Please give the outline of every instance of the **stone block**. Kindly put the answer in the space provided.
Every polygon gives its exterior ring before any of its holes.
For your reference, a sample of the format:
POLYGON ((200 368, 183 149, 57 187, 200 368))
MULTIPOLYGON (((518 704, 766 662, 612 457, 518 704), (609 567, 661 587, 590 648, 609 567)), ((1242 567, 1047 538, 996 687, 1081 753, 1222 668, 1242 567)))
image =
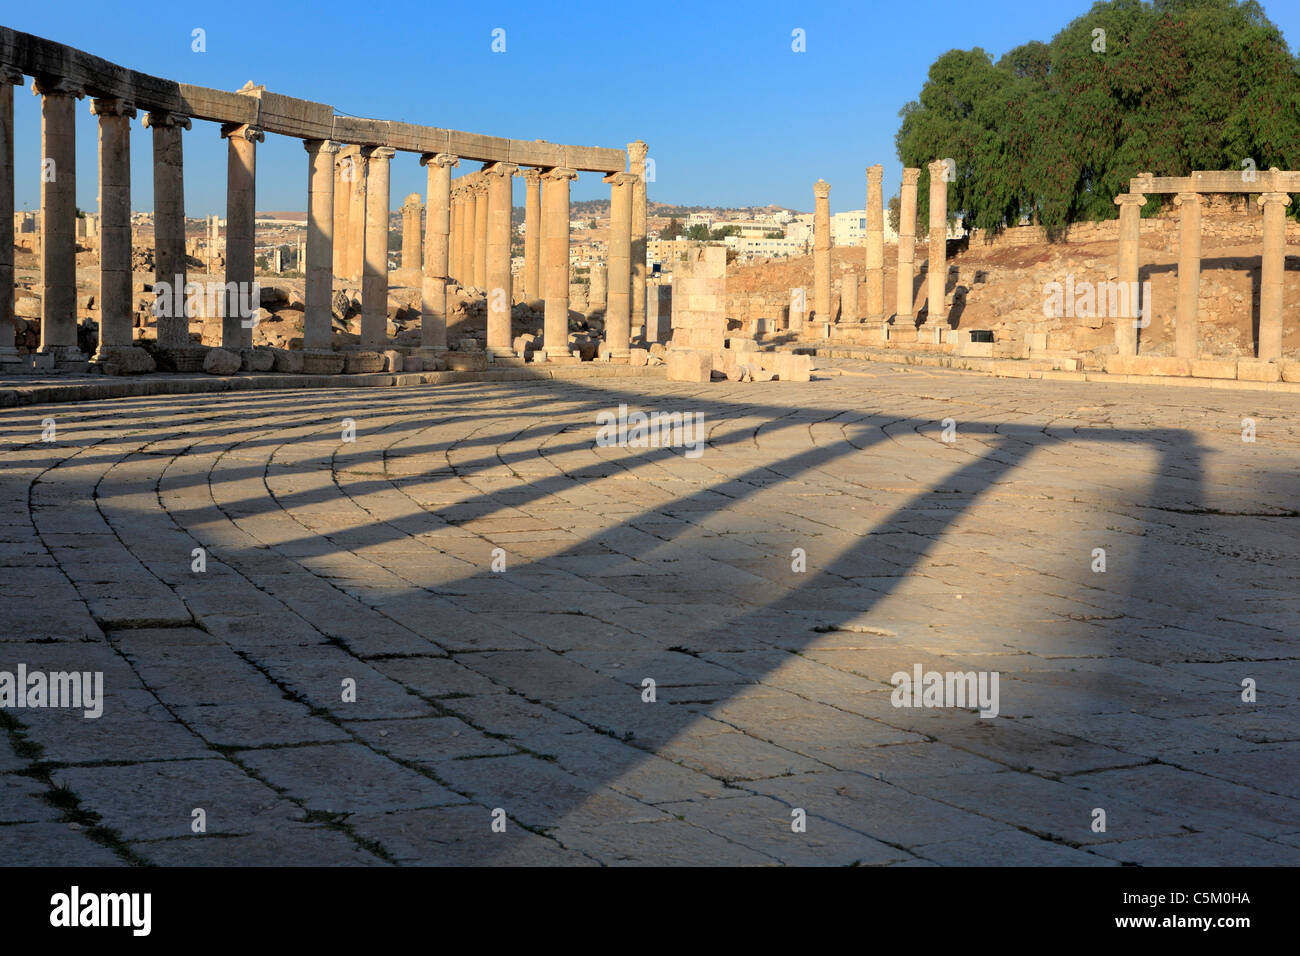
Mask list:
POLYGON ((1300 383, 1300 361, 1290 360, 1283 360, 1280 364, 1280 372, 1283 382, 1300 383))
POLYGON ((448 370, 463 371, 485 371, 488 367, 488 354, 484 351, 448 351, 444 357, 448 370))
POLYGON ((302 372, 306 374, 340 374, 343 370, 345 362, 345 354, 338 352, 320 350, 322 351, 302 351, 302 372))
POLYGON ((242 370, 253 372, 269 372, 274 368, 275 358, 274 353, 268 349, 251 348, 253 349, 241 349, 242 370))
POLYGON ((279 373, 302 373, 304 368, 303 352, 297 350, 273 349, 274 363, 273 370, 279 373))
POLYGON ((1200 359, 1192 361, 1191 366, 1192 370, 1191 374, 1195 377, 1226 379, 1235 379, 1237 374, 1237 362, 1233 359, 1200 359))
POLYGON ((368 374, 382 372, 384 367, 384 358, 379 352, 356 350, 350 350, 343 353, 345 360, 343 370, 344 374, 368 374))
POLYGON ((811 380, 812 356, 792 353, 777 353, 775 372, 778 380, 785 381, 807 382, 811 380))
POLYGON ((1191 360, 1183 358, 1162 356, 1131 356, 1114 355, 1106 357, 1105 370, 1110 374, 1142 375, 1147 376, 1191 376, 1191 360))
POLYGON ((242 359, 239 354, 229 350, 217 348, 213 348, 208 350, 204 360, 203 368, 206 373, 217 375, 232 375, 239 371, 242 365, 242 359))
POLYGON ((95 357, 95 361, 106 375, 125 375, 142 374, 154 371, 156 367, 153 357, 142 348, 131 346, 118 346, 101 350, 95 357))
POLYGON ((1280 368, 1276 362, 1256 359, 1240 359, 1237 366, 1237 379, 1241 381, 1260 382, 1276 382, 1280 380, 1280 368))
POLYGON ((629 365, 635 367, 647 367, 650 353, 647 349, 639 348, 631 348, 629 358, 629 365))
POLYGON ((667 376, 670 381, 679 381, 705 383, 711 381, 712 365, 712 354, 702 350, 673 348, 667 352, 667 376))
POLYGON ((393 350, 387 350, 381 353, 384 360, 384 370, 391 373, 399 373, 405 370, 405 365, 403 353, 393 350))

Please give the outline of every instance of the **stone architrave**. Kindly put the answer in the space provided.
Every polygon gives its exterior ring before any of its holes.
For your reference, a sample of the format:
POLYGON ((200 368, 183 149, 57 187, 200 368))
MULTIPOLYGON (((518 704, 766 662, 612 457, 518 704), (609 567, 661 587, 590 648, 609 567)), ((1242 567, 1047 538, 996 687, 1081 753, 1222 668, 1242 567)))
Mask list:
POLYGON ((145 115, 144 125, 152 130, 153 163, 155 253, 155 281, 172 290, 172 307, 157 308, 157 344, 164 348, 189 348, 189 318, 182 304, 186 301, 187 269, 183 175, 183 131, 191 128, 191 119, 176 114, 154 111, 145 115), (182 303, 179 315, 175 314, 174 303, 182 303))
POLYGON ((42 154, 40 240, 42 322, 40 352, 56 361, 78 361, 85 358, 78 348, 75 313, 76 305, 76 192, 75 101, 85 95, 81 89, 66 81, 36 77, 33 82, 33 92, 42 98, 42 154))
POLYGON ((577 170, 556 166, 541 175, 541 204, 545 211, 541 218, 546 230, 542 240, 547 250, 546 258, 544 330, 545 353, 549 361, 569 358, 568 328, 570 269, 570 183, 577 178, 577 170))
POLYGON ((917 188, 920 172, 919 168, 904 168, 900 193, 896 326, 913 325, 915 320, 915 298, 913 290, 917 188))
POLYGON ((425 248, 422 279, 422 315, 421 348, 436 354, 447 351, 447 290, 449 279, 449 263, 451 227, 450 189, 451 169, 459 164, 459 157, 444 153, 422 155, 421 162, 427 169, 427 204, 425 248))
POLYGON ((1202 196, 1194 191, 1176 194, 1174 201, 1180 209, 1177 322, 1175 334, 1175 357, 1195 360, 1199 358, 1198 349, 1199 329, 1198 306, 1200 281, 1202 196))
POLYGON ((304 305, 304 349, 310 351, 328 351, 331 347, 335 212, 338 208, 335 199, 336 172, 335 157, 340 148, 337 143, 321 140, 306 140, 303 145, 308 155, 308 205, 304 305))
POLYGON ((1119 356, 1137 355, 1137 325, 1143 305, 1140 301, 1139 290, 1141 209, 1147 200, 1144 194, 1130 193, 1118 196, 1114 201, 1120 207, 1117 275, 1122 288, 1119 300, 1122 305, 1121 312, 1115 319, 1115 343, 1119 356))
POLYGON ((1286 249, 1286 207, 1290 202, 1290 194, 1283 192, 1275 191, 1261 194, 1257 200, 1263 211, 1263 244, 1261 262, 1261 278, 1257 358, 1266 361, 1277 361, 1282 357, 1284 288, 1286 249))
POLYGON ((884 257, 882 165, 877 164, 867 168, 867 197, 866 210, 867 230, 865 240, 866 316, 869 322, 877 324, 884 320, 884 257))
POLYGON ((512 201, 512 180, 518 166, 508 163, 493 163, 484 168, 483 174, 486 182, 485 197, 488 201, 486 228, 485 274, 487 299, 487 350, 492 358, 513 358, 515 354, 512 345, 512 282, 510 248, 512 201))
POLYGON ((242 124, 226 124, 221 132, 228 144, 225 280, 226 286, 222 319, 222 348, 236 351, 252 346, 253 327, 256 323, 260 304, 253 294, 255 262, 255 202, 256 144, 265 138, 261 129, 242 124))
POLYGON ((362 350, 383 351, 387 344, 388 263, 388 230, 390 207, 391 158, 396 154, 392 147, 363 147, 366 174, 365 197, 364 271, 362 277, 362 305, 360 343, 362 350))
POLYGON ((831 314, 831 246, 829 200, 830 185, 820 178, 814 186, 815 206, 814 223, 814 311, 818 322, 831 322, 833 318, 831 314))

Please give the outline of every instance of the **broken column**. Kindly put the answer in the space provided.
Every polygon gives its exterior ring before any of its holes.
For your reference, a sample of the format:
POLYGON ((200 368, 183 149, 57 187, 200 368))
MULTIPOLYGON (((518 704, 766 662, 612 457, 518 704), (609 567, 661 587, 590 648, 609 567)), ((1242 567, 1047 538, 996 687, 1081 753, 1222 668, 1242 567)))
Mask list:
POLYGON ((42 160, 40 238, 42 323, 40 352, 52 357, 56 364, 65 361, 76 362, 85 358, 78 348, 75 314, 76 302, 76 226, 75 101, 84 94, 69 82, 36 77, 33 83, 33 92, 42 97, 42 160))
POLYGON ((157 308, 157 342, 160 347, 170 349, 190 347, 188 316, 184 307, 187 278, 183 175, 183 131, 191 127, 190 118, 167 112, 156 111, 146 114, 143 125, 152 129, 153 143, 154 222, 155 240, 155 281, 174 291, 170 303, 157 308), (176 304, 181 306, 177 315, 176 304))
POLYGON ((222 319, 222 348, 238 351, 252 346, 252 331, 260 305, 253 293, 255 261, 255 190, 256 144, 264 139, 263 130, 244 124, 225 124, 220 134, 228 141, 227 213, 225 267, 225 302, 222 319))
POLYGON ((831 248, 829 201, 830 185, 820 178, 814 186, 815 205, 814 222, 814 309, 816 321, 828 323, 832 321, 831 310, 831 280, 830 276, 831 248))
POLYGON ((867 188, 865 254, 866 286, 866 305, 867 319, 873 323, 883 322, 884 316, 884 253, 882 176, 884 168, 879 163, 867 168, 867 188))
POLYGON ((360 344, 363 350, 383 351, 387 344, 388 253, 388 227, 390 208, 390 187, 391 159, 396 153, 391 147, 363 147, 366 174, 365 197, 364 267, 362 277, 362 309, 360 335, 360 344))
POLYGON ((436 359, 447 350, 447 288, 449 277, 449 248, 451 229, 450 186, 451 169, 459 163, 458 157, 444 153, 423 155, 420 162, 426 166, 428 191, 426 233, 422 280, 422 313, 421 350, 427 353, 424 357, 436 359))
POLYGON ((1275 362, 1281 358, 1283 338, 1283 316, 1286 238, 1286 207, 1290 201, 1290 194, 1283 192, 1267 192, 1260 195, 1257 201, 1263 209, 1263 244, 1261 262, 1261 278, 1258 341, 1258 359, 1275 362))
POLYGON ((525 182, 525 213, 523 291, 525 302, 534 302, 548 294, 540 268, 540 252, 544 239, 542 222, 541 169, 530 167, 522 170, 521 175, 525 182))
POLYGON ((646 325, 646 285, 647 269, 646 265, 647 201, 646 162, 648 147, 645 142, 639 140, 627 145, 628 172, 637 177, 632 196, 630 270, 631 292, 630 304, 631 314, 631 328, 634 333, 643 333, 646 325))
POLYGON ((900 200, 897 290, 896 327, 913 326, 915 322, 913 282, 917 186, 920 173, 919 168, 904 168, 902 176, 900 200))
POLYGON ((542 240, 546 248, 546 258, 544 332, 545 353, 548 360, 569 360, 568 327, 570 268, 570 183, 577 178, 577 170, 565 167, 555 167, 541 175, 541 205, 545 211, 541 218, 546 230, 542 240))
POLYGON ((514 357, 511 322, 512 310, 512 282, 510 248, 512 200, 512 179, 518 167, 508 163, 494 163, 483 169, 487 185, 485 193, 488 203, 486 227, 485 274, 485 287, 487 291, 487 350, 493 359, 514 357))
POLYGON ((606 309, 608 289, 607 282, 607 265, 603 262, 592 262, 589 273, 588 315, 599 314, 603 315, 606 309))
POLYGON ((936 323, 947 321, 946 295, 947 266, 946 261, 947 220, 947 200, 949 168, 945 160, 935 160, 928 165, 930 180, 929 229, 929 263, 927 309, 927 322, 936 323))
POLYGON ((1139 290, 1141 209, 1147 200, 1145 194, 1129 193, 1118 196, 1114 201, 1120 208, 1118 254, 1118 280, 1121 286, 1119 299, 1121 304, 1120 314, 1115 319, 1115 342, 1119 355, 1137 355, 1137 334, 1136 323, 1141 313, 1139 290))
POLYGON ((401 265, 403 270, 420 271, 422 263, 421 236, 421 202, 418 192, 407 195, 401 208, 402 226, 401 265))
POLYGON ((1177 323, 1175 334, 1175 353, 1177 357, 1195 360, 1199 357, 1198 352, 1199 327, 1198 312, 1201 248, 1201 218, 1202 196, 1195 192, 1184 192, 1177 195, 1174 201, 1180 208, 1177 323))
POLYGON ((336 168, 334 158, 339 149, 337 144, 323 140, 306 140, 303 145, 308 155, 308 182, 307 227, 304 299, 304 351, 327 351, 331 348, 334 242, 336 168))
POLYGON ((637 177, 629 172, 605 176, 603 180, 611 185, 610 237, 608 252, 608 289, 605 322, 605 341, 613 360, 626 360, 630 355, 631 323, 630 301, 631 283, 631 240, 633 195, 637 177))

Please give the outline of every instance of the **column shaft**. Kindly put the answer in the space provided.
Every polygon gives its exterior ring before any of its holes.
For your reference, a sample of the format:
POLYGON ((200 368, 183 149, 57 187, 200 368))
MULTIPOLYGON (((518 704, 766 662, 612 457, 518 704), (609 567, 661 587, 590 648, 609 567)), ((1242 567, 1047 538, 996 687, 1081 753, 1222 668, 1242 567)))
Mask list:
POLYGON ((56 360, 82 358, 78 348, 75 316, 76 296, 76 228, 75 99, 78 94, 37 78, 33 85, 34 92, 42 96, 42 161, 40 244, 42 295, 41 353, 54 354, 56 360))
POLYGON ((486 289, 488 285, 487 268, 489 218, 489 197, 487 183, 477 184, 475 191, 474 279, 475 288, 486 289))
POLYGON ((524 287, 525 301, 533 302, 544 295, 549 298, 550 292, 548 284, 543 290, 539 253, 544 240, 542 233, 541 169, 529 168, 522 172, 525 183, 524 287))
POLYGON ((360 150, 348 157, 350 161, 345 171, 345 178, 349 178, 349 208, 348 217, 349 233, 347 243, 347 268, 346 275, 354 284, 361 280, 364 272, 365 258, 367 167, 368 161, 366 156, 360 150))
POLYGON ((637 180, 633 187, 631 218, 631 241, 630 264, 631 286, 631 327, 634 333, 645 334, 646 314, 646 289, 647 269, 646 262, 647 240, 647 204, 646 160, 648 149, 646 142, 638 141, 628 144, 627 149, 629 161, 628 172, 636 176, 637 180))
POLYGON ((947 267, 946 261, 948 170, 947 164, 942 160, 936 160, 928 165, 930 180, 929 231, 929 264, 927 306, 927 322, 947 322, 946 293, 947 267))
POLYGON ((512 298, 512 281, 510 263, 510 244, 512 201, 512 178, 518 167, 507 163, 495 163, 484 170, 487 186, 483 194, 488 206, 484 239, 485 285, 487 296, 487 350, 493 357, 513 357, 511 320, 512 298))
POLYGON ((1175 336, 1175 356, 1194 360, 1198 357, 1199 324, 1198 313, 1201 248, 1201 195, 1194 193, 1180 193, 1174 200, 1181 209, 1179 239, 1177 325, 1175 336))
POLYGON ((420 270, 422 266, 421 231, 421 206, 418 194, 410 194, 402 206, 402 231, 401 266, 403 270, 420 270))
POLYGON ((1258 201, 1263 208, 1263 238, 1258 340, 1258 359, 1278 361, 1282 357, 1286 227, 1286 209, 1291 197, 1285 192, 1268 192, 1259 196, 1258 201))
POLYGON ((339 147, 330 141, 309 140, 303 143, 308 155, 308 208, 304 308, 304 349, 327 351, 331 349, 334 235, 337 207, 335 193, 336 176, 334 159, 339 147))
POLYGON ((100 284, 99 293, 100 325, 99 354, 113 347, 131 347, 133 338, 132 319, 132 300, 130 170, 130 121, 137 111, 128 104, 114 99, 94 99, 91 112, 99 117, 100 284))
POLYGON ((183 131, 192 125, 188 118, 169 113, 151 112, 145 116, 145 125, 152 129, 154 202, 155 260, 156 284, 172 291, 171 301, 155 308, 157 319, 157 342, 163 348, 189 347, 189 316, 185 308, 187 275, 183 170, 183 131))
POLYGON ((382 350, 387 346, 388 257, 388 224, 390 209, 390 161, 396 151, 387 147, 365 147, 362 151, 365 158, 365 198, 364 265, 362 277, 362 307, 360 344, 363 349, 382 350))
POLYGON ((1120 206, 1118 263, 1117 268, 1118 280, 1121 285, 1120 303, 1127 305, 1127 310, 1121 307, 1120 312, 1127 313, 1115 316, 1115 343, 1119 355, 1136 355, 1138 342, 1135 321, 1139 318, 1141 310, 1139 291, 1140 253, 1140 220, 1141 208, 1147 199, 1144 195, 1131 193, 1118 196, 1114 202, 1120 206))
POLYGON ((540 238, 547 248, 546 257, 544 331, 545 353, 549 359, 566 358, 570 355, 568 343, 570 210, 570 182, 578 177, 576 170, 560 167, 549 170, 541 176, 541 201, 545 207, 545 215, 538 218, 545 223, 546 233, 540 238))
POLYGON ((817 322, 833 322, 831 311, 831 247, 829 201, 830 185, 820 178, 814 186, 815 203, 814 224, 814 308, 817 322))
POLYGON ((350 206, 349 183, 345 181, 343 173, 345 167, 346 157, 335 153, 334 160, 334 196, 331 269, 333 275, 341 277, 345 275, 345 267, 347 244, 346 238, 349 234, 348 215, 350 206))
POLYGON ((630 354, 631 324, 630 299, 632 220, 632 205, 636 177, 628 172, 604 177, 611 185, 611 220, 608 259, 608 289, 605 322, 605 341, 615 359, 627 358, 630 354))
POLYGON ((451 168, 459 164, 458 158, 449 154, 430 154, 421 159, 427 170, 426 232, 422 281, 422 321, 421 348, 444 352, 447 348, 447 295, 451 226, 450 191, 451 168))
POLYGON ((884 253, 882 184, 883 168, 879 163, 867 168, 867 195, 866 210, 867 228, 865 254, 866 286, 866 305, 867 319, 873 323, 880 323, 884 317, 884 253))
POLYGON ((913 282, 917 188, 920 170, 906 167, 903 171, 900 198, 896 320, 897 325, 913 324, 915 319, 913 282))
POLYGON ((252 346, 252 331, 260 304, 253 294, 255 259, 255 189, 256 143, 265 137, 262 131, 249 126, 232 124, 222 128, 222 134, 228 141, 227 220, 226 234, 225 305, 222 322, 222 347, 236 350, 252 346))
POLYGON ((23 75, 7 68, 0 68, 0 363, 15 363, 19 360, 15 342, 14 230, 14 153, 13 142, 14 86, 23 84, 23 75))

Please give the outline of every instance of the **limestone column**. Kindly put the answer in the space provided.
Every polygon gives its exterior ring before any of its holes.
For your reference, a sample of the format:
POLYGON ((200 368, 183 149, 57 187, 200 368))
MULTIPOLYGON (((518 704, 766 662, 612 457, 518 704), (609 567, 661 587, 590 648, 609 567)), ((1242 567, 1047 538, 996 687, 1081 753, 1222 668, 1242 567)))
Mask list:
POLYGON ((236 350, 253 346, 252 330, 260 304, 252 295, 255 265, 255 189, 256 143, 265 138, 262 130, 244 124, 227 124, 222 127, 222 135, 228 142, 227 215, 225 269, 225 305, 222 321, 222 347, 236 350))
POLYGON ((477 207, 474 193, 468 183, 461 187, 462 223, 460 249, 460 274, 458 278, 463 287, 472 287, 474 283, 473 260, 475 245, 476 213, 477 207))
POLYGON ((368 156, 359 149, 348 157, 350 161, 345 171, 345 177, 349 182, 349 210, 348 215, 349 233, 347 243, 347 278, 354 283, 360 282, 364 273, 367 176, 368 156))
MULTIPOLYGON (((525 182, 525 224, 524 247, 524 301, 532 302, 550 294, 549 285, 543 290, 539 256, 543 240, 541 185, 542 169, 529 167, 520 172, 525 182)), ((567 304, 567 288, 565 296, 567 304)))
POLYGON ((461 207, 458 192, 450 189, 450 173, 449 176, 449 200, 450 206, 448 240, 448 279, 455 281, 458 277, 459 234, 461 218, 461 207))
POLYGON ((1115 342, 1119 355, 1137 355, 1137 331, 1135 324, 1141 313, 1139 274, 1140 268, 1140 214, 1147 197, 1143 194, 1129 193, 1118 196, 1114 201, 1120 208, 1119 227, 1118 280, 1121 285, 1120 302, 1127 304, 1127 314, 1117 316, 1115 320, 1115 342))
POLYGON ((99 118, 99 144, 100 282, 98 298, 100 314, 99 347, 98 356, 103 357, 110 349, 131 347, 133 339, 132 319, 131 216, 130 191, 130 121, 136 114, 135 106, 120 99, 97 98, 91 102, 91 112, 99 118))
POLYGON ((365 196, 364 267, 362 277, 362 307, 360 345, 365 350, 383 350, 387 344, 388 254, 388 225, 390 210, 390 160, 396 154, 393 148, 367 146, 362 149, 366 173, 365 196))
POLYGON ((304 350, 327 351, 331 349, 334 242, 335 214, 338 208, 335 195, 335 156, 340 148, 337 143, 321 140, 308 140, 303 144, 308 156, 308 208, 304 308, 304 350))
POLYGON ((1198 312, 1201 248, 1201 218, 1202 196, 1195 192, 1185 192, 1177 195, 1174 201, 1181 209, 1179 239, 1177 325, 1175 336, 1175 353, 1177 357, 1195 360, 1199 356, 1198 349, 1199 331, 1198 312))
POLYGON ((947 322, 946 297, 947 267, 946 263, 948 171, 947 164, 942 160, 935 160, 928 165, 930 179, 929 228, 929 265, 927 307, 927 322, 947 322))
POLYGON ((567 359, 570 355, 568 340, 569 285, 570 281, 569 256, 570 232, 570 183, 577 178, 577 170, 558 166, 547 171, 541 177, 541 201, 545 207, 545 215, 540 217, 547 231, 542 238, 547 250, 546 258, 544 332, 545 353, 548 360, 567 359))
POLYGON ((480 289, 486 289, 488 284, 487 272, 489 197, 487 181, 475 183, 474 285, 480 289))
POLYGON ((402 227, 401 266, 403 270, 420 270, 422 265, 421 234, 421 205, 419 193, 412 193, 407 196, 401 209, 402 227))
POLYGON ((867 319, 873 323, 883 322, 884 316, 884 265, 883 204, 882 185, 883 167, 879 163, 867 168, 867 202, 866 209, 867 231, 865 239, 866 301, 867 319))
POLYGON ((856 273, 845 273, 842 280, 840 323, 855 323, 859 320, 858 307, 858 277, 856 273))
POLYGON ((1277 361, 1282 357, 1284 282, 1286 235, 1286 207, 1290 202, 1290 195, 1284 192, 1268 192, 1260 195, 1257 201, 1263 209, 1263 243, 1261 265, 1261 283, 1258 340, 1258 359, 1277 361))
POLYGON ((627 145, 628 163, 628 172, 638 177, 633 189, 631 223, 631 328, 644 334, 646 319, 646 298, 647 204, 646 161, 648 147, 645 142, 639 140, 627 145))
POLYGON ((631 283, 632 204, 637 176, 629 172, 604 176, 604 181, 611 184, 611 220, 608 250, 608 289, 605 322, 605 341, 614 359, 627 359, 630 355, 631 323, 630 301, 631 283))
POLYGON ((75 314, 76 300, 76 221, 75 102, 84 93, 62 80, 52 80, 36 77, 33 83, 33 92, 42 97, 42 169, 40 230, 42 282, 41 354, 52 355, 55 361, 79 361, 85 357, 78 349, 75 314))
POLYGON ((603 313, 607 305, 607 264, 593 262, 590 267, 590 283, 588 301, 588 313, 603 313))
POLYGON ((346 269, 347 237, 349 233, 348 214, 350 206, 349 182, 345 181, 344 170, 350 161, 340 148, 334 159, 334 185, 333 189, 334 201, 332 229, 332 275, 342 277, 346 275, 346 269))
POLYGON ((459 157, 444 153, 423 155, 420 162, 426 167, 427 177, 426 233, 422 280, 422 313, 421 348, 435 353, 447 351, 447 288, 449 277, 449 247, 451 231, 450 185, 452 168, 459 164, 459 157))
POLYGON ((153 111, 146 114, 143 125, 152 129, 154 202, 155 258, 155 281, 172 290, 171 302, 157 308, 157 343, 164 348, 180 348, 189 346, 189 317, 184 308, 187 277, 183 175, 183 131, 191 128, 191 119, 168 112, 153 111))
POLYGON ((897 291, 896 326, 911 325, 915 322, 913 282, 917 185, 920 172, 919 168, 905 168, 903 171, 900 198, 897 291))
POLYGON ((14 312, 15 308, 14 260, 14 151, 13 144, 14 86, 23 85, 24 75, 7 67, 0 67, 0 365, 19 363, 19 357, 15 344, 14 312))
POLYGON ((814 224, 814 310, 818 322, 832 322, 831 309, 831 251, 829 200, 830 185, 820 178, 814 186, 815 205, 814 224))
POLYGON ((512 180, 518 166, 507 163, 493 163, 484 169, 486 184, 485 194, 488 201, 485 271, 487 299, 487 349, 492 358, 513 357, 511 320, 512 298, 512 283, 510 253, 512 198, 512 180))

